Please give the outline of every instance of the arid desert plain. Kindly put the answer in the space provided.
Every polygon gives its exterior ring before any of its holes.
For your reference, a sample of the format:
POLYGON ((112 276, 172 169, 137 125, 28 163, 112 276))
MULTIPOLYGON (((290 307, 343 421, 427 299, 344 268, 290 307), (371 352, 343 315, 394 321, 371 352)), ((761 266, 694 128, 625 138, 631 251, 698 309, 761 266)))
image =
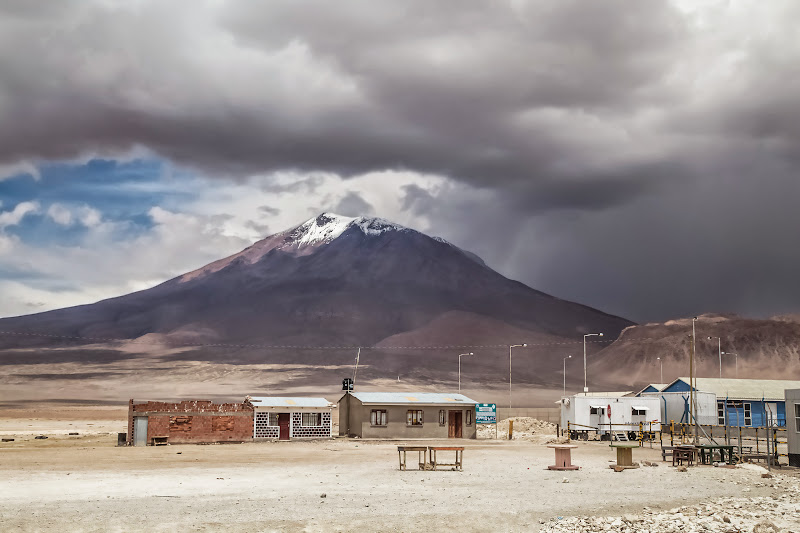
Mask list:
POLYGON ((515 440, 493 439, 487 426, 479 439, 465 442, 464 471, 398 470, 397 442, 350 439, 210 445, 178 445, 151 447, 116 447, 117 432, 124 431, 126 412, 123 407, 45 404, 3 409, 0 427, 1 437, 15 439, 0 446, 0 523, 3 531, 523 531, 637 531, 668 532, 800 531, 800 478, 796 470, 768 473, 756 465, 734 468, 695 466, 682 473, 662 460, 657 446, 634 450, 634 460, 658 464, 617 473, 608 467, 616 457, 606 442, 577 442, 572 461, 581 467, 580 471, 562 472, 546 470, 553 460, 551 425, 519 421, 515 440))

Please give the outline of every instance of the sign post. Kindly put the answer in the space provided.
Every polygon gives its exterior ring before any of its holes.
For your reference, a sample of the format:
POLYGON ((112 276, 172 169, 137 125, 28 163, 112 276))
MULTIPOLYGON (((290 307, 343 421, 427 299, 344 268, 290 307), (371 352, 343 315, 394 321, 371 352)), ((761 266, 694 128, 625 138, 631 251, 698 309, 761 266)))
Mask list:
POLYGON ((497 438, 497 427, 496 404, 492 403, 493 404, 476 404, 476 411, 475 420, 476 424, 495 424, 495 438, 497 438))

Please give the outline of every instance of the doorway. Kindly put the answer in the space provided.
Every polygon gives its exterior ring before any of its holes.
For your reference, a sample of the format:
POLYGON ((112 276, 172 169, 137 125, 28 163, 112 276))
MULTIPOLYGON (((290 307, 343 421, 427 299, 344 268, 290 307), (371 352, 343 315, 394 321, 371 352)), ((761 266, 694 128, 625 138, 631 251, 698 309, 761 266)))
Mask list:
POLYGON ((462 411, 448 411, 448 438, 462 438, 462 411))
POLYGON ((133 438, 133 446, 147 446, 148 417, 144 416, 140 416, 138 417, 134 417, 133 438))
POLYGON ((278 413, 279 436, 279 440, 290 440, 290 413, 278 413))

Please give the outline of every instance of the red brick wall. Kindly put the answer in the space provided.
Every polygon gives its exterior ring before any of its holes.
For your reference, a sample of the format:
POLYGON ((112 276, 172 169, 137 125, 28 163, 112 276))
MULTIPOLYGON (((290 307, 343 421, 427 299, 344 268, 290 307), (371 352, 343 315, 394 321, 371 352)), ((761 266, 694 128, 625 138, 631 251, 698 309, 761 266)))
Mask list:
POLYGON ((148 416, 147 439, 150 443, 155 436, 167 436, 170 443, 201 443, 250 441, 253 437, 253 407, 249 402, 217 404, 204 400, 184 401, 175 403, 163 402, 151 402, 135 403, 131 400, 129 406, 129 427, 128 442, 132 444, 133 416, 148 416))

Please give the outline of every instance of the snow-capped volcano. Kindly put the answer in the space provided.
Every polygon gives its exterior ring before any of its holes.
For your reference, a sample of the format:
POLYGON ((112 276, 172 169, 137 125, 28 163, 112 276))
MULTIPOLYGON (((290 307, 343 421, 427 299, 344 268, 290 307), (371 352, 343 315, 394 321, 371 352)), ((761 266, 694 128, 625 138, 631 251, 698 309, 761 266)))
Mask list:
POLYGON ((476 344, 501 340, 504 330, 518 336, 527 331, 527 339, 578 338, 586 331, 602 331, 610 338, 632 323, 584 306, 550 296, 505 277, 485 265, 477 256, 448 242, 380 218, 347 217, 324 212, 316 217, 257 242, 243 251, 149 289, 90 305, 0 321, 8 330, 47 328, 47 333, 116 338, 136 338, 152 333, 170 336, 197 334, 215 342, 258 343, 289 345, 376 345, 384 341, 424 343, 435 337, 440 342, 463 344, 466 337, 476 344))

